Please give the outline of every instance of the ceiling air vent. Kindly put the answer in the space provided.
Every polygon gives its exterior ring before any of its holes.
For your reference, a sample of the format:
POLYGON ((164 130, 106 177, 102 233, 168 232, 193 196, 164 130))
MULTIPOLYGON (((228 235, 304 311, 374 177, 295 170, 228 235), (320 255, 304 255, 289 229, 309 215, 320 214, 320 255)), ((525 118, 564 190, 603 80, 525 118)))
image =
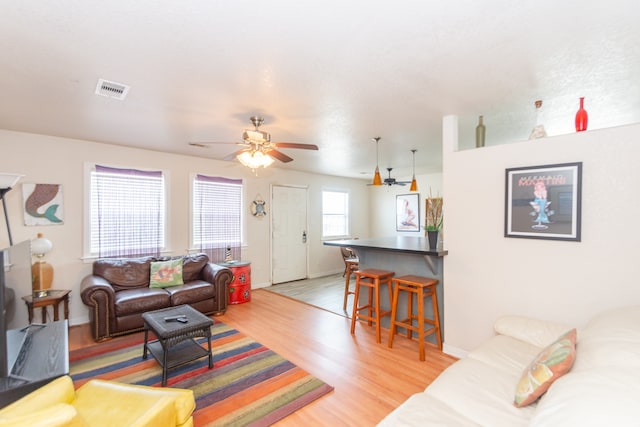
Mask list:
POLYGON ((95 94, 120 100, 124 100, 128 92, 130 87, 127 85, 102 79, 99 79, 96 87, 95 94))

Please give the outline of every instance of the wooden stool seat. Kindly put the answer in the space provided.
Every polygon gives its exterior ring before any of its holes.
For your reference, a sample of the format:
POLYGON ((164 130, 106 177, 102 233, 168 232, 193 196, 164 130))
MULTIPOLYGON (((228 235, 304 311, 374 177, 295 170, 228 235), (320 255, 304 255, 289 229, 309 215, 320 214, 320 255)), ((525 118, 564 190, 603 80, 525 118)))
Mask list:
POLYGON ((396 272, 377 269, 365 269, 355 271, 356 280, 351 325, 351 334, 355 333, 356 320, 366 320, 370 327, 374 321, 376 325, 376 342, 381 343, 380 318, 391 314, 391 310, 382 310, 380 302, 380 285, 387 285, 390 302, 392 297, 392 287, 391 280, 396 272), (359 299, 361 286, 368 287, 368 301, 363 305, 359 307, 359 299))
POLYGON ((407 338, 412 339, 412 333, 417 331, 419 346, 419 356, 421 361, 425 361, 425 337, 435 333, 436 340, 438 349, 442 350, 442 342, 436 288, 439 280, 435 279, 412 275, 406 275, 391 279, 394 287, 389 339, 388 344, 390 349, 393 343, 393 339, 398 327, 406 329, 407 333, 407 338), (399 292, 404 291, 408 292, 407 299, 407 318, 400 320, 396 320, 398 306, 399 292), (424 312, 424 297, 431 297, 433 312, 433 319, 426 318, 424 312), (413 296, 416 296, 418 308, 418 314, 413 314, 413 296), (425 323, 433 326, 425 331, 425 323), (418 323, 414 325, 414 320, 418 323))
POLYGON ((345 285, 344 296, 343 309, 346 313, 347 307, 348 295, 355 295, 355 291, 350 291, 350 279, 351 275, 357 271, 359 267, 359 261, 356 257, 356 259, 345 259, 345 263, 346 267, 345 272, 346 279, 345 280, 345 285))

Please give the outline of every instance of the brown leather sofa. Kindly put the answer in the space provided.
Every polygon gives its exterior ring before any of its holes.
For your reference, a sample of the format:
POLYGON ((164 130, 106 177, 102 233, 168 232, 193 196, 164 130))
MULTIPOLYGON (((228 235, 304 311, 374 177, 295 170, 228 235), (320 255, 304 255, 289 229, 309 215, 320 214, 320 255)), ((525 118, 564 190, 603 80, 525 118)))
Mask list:
POLYGON ((95 261, 93 265, 93 274, 86 276, 81 282, 81 297, 84 304, 90 307, 89 317, 94 339, 99 341, 127 333, 142 330, 144 325, 142 314, 146 312, 177 305, 188 304, 205 314, 223 314, 226 310, 228 293, 227 288, 233 277, 232 271, 225 267, 210 263, 207 255, 202 253, 178 257, 150 257, 115 259, 103 259, 95 261), (184 284, 166 288, 150 288, 150 264, 155 261, 163 261, 178 258, 183 258, 183 278, 184 284))

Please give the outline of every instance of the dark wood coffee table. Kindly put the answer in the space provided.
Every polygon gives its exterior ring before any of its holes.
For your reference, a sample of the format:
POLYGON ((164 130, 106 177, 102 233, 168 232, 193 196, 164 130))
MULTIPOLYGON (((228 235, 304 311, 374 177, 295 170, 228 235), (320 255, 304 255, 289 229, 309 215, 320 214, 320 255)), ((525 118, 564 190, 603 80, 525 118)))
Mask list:
POLYGON ((167 385, 167 370, 207 356, 209 359, 209 369, 213 368, 213 359, 211 345, 211 327, 214 321, 188 305, 182 305, 174 307, 148 312, 143 314, 145 336, 144 341, 143 359, 147 359, 149 351, 163 368, 162 379, 162 387, 167 385), (196 343, 195 337, 206 337, 208 342, 208 350, 196 343), (187 320, 186 324, 176 321, 168 321, 164 319, 176 316, 184 316, 187 320), (157 337, 156 341, 148 342, 149 330, 157 337))

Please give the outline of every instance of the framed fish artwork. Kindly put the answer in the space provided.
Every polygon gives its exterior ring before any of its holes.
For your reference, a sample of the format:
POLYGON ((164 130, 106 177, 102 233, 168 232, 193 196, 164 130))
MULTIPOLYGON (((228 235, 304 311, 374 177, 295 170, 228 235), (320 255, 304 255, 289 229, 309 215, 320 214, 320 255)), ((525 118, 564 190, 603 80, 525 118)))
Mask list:
POLYGON ((62 184, 38 184, 24 183, 22 186, 24 205, 24 222, 26 226, 49 225, 64 224, 64 215, 62 189, 62 184))

